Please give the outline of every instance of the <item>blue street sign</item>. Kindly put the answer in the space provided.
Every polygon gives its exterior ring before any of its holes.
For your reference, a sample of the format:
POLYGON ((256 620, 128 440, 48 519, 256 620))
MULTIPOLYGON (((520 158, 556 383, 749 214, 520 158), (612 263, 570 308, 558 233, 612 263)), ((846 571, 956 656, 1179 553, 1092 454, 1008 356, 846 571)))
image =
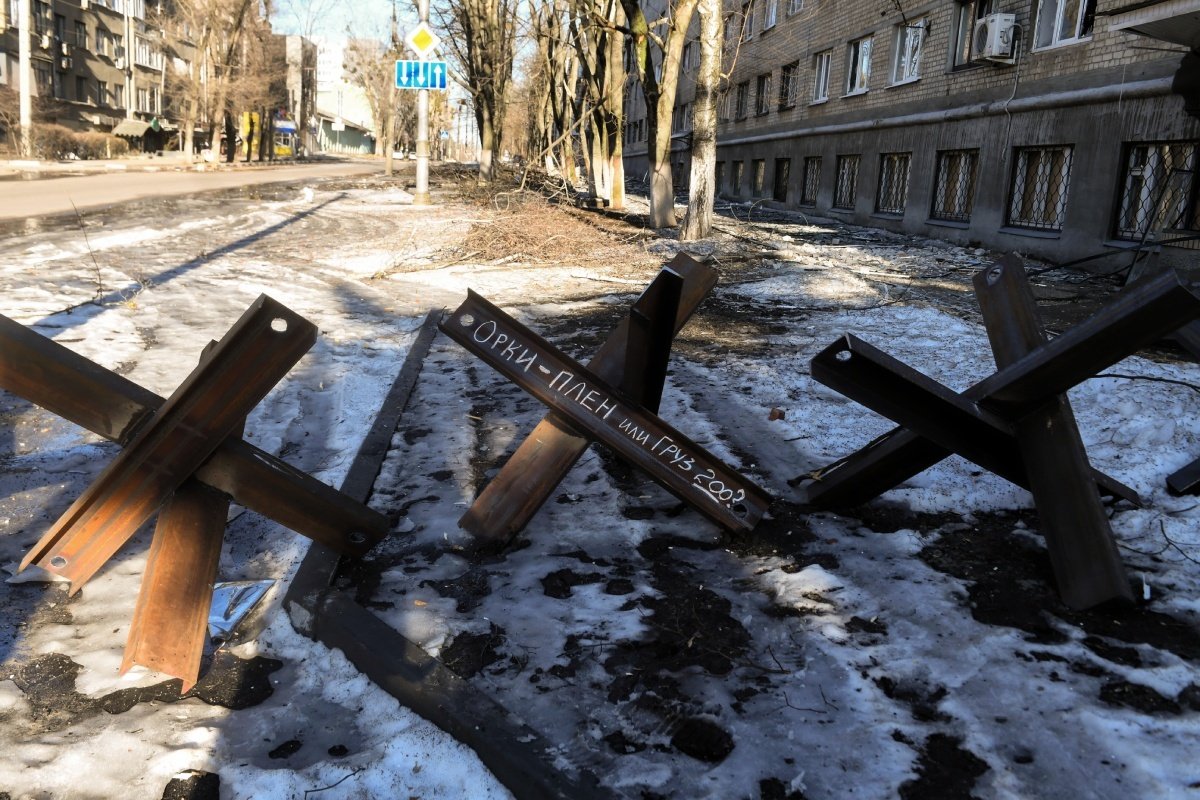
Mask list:
POLYGON ((431 61, 397 60, 396 65, 395 87, 401 89, 434 89, 443 90, 447 88, 447 64, 443 61, 431 61))

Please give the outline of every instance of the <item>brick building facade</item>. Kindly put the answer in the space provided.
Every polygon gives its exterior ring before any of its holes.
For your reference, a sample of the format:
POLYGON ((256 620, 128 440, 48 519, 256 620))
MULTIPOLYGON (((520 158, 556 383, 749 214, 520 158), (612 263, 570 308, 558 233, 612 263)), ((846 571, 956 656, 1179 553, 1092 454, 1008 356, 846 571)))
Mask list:
MULTIPOLYGON (((1117 27, 1124 11, 1115 0, 955 0, 912 4, 859 0, 757 0, 730 10, 725 48, 732 68, 719 115, 718 182, 723 196, 779 204, 856 223, 1034 255, 1060 262, 1152 241, 1177 240, 1163 248, 1163 260, 1184 263, 1200 242, 1176 241, 1200 235, 1200 210, 1195 172, 1200 123, 1184 111, 1184 98, 1172 91, 1188 46, 1145 37, 1117 27)), ((645 172, 644 109, 631 97, 626 137, 629 174, 645 172)), ((685 76, 677 102, 676 176, 685 181, 692 86, 685 76)), ((692 43, 684 59, 698 59, 698 46, 692 43)))

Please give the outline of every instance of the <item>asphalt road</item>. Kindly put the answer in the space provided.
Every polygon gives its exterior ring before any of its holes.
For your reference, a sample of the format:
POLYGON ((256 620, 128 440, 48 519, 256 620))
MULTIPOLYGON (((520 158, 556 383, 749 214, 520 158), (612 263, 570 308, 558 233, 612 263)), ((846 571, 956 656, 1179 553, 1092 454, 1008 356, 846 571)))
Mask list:
POLYGON ((344 161, 261 168, 220 168, 209 171, 116 171, 57 177, 54 172, 35 179, 13 179, 0 182, 0 220, 38 217, 109 206, 147 197, 189 194, 240 186, 373 173, 383 169, 382 162, 348 160, 344 161))

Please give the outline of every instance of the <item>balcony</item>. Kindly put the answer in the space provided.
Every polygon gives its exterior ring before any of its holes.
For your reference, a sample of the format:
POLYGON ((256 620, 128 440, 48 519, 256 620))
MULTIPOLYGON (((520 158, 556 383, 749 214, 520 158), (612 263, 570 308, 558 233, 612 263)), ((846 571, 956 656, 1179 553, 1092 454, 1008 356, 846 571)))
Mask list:
POLYGON ((1150 2, 1138 2, 1114 9, 1106 13, 1110 20, 1109 30, 1124 30, 1159 40, 1187 46, 1194 49, 1200 47, 1200 0, 1150 0, 1150 2))

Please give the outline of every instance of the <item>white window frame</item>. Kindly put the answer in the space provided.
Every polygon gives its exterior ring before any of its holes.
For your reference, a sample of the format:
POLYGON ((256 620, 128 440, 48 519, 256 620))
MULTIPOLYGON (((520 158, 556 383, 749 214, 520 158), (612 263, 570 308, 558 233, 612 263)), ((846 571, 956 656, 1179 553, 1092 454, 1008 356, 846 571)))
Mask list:
POLYGON ((852 41, 847 46, 845 96, 851 96, 868 93, 871 74, 871 61, 874 35, 852 41))
POLYGON ((790 16, 798 13, 804 9, 804 0, 788 0, 787 14, 790 16))
POLYGON ((755 0, 751 0, 743 6, 743 22, 742 41, 749 41, 755 36, 756 12, 756 4, 755 0))
POLYGON ((814 57, 813 68, 814 83, 811 103, 814 104, 826 102, 829 98, 829 85, 832 55, 832 50, 817 53, 814 57))
POLYGON ((923 18, 911 23, 897 25, 894 40, 892 72, 891 81, 893 86, 915 82, 921 78, 921 62, 928 24, 927 18, 923 18))
POLYGON ((763 31, 769 30, 776 25, 778 17, 778 6, 779 0, 765 0, 766 5, 763 26, 763 31))
POLYGON ((1090 40, 1094 29, 1096 0, 1039 0, 1038 11, 1034 21, 1034 50, 1049 49, 1090 40), (1066 13, 1071 2, 1075 2, 1077 15, 1075 21, 1065 19, 1066 13), (1087 32, 1083 30, 1087 23, 1087 32))
POLYGON ((780 81, 780 107, 785 109, 794 107, 798 103, 799 93, 799 75, 800 65, 798 60, 781 66, 780 81))
POLYGON ((770 114, 773 89, 773 73, 765 73, 755 77, 755 116, 764 116, 770 114))

